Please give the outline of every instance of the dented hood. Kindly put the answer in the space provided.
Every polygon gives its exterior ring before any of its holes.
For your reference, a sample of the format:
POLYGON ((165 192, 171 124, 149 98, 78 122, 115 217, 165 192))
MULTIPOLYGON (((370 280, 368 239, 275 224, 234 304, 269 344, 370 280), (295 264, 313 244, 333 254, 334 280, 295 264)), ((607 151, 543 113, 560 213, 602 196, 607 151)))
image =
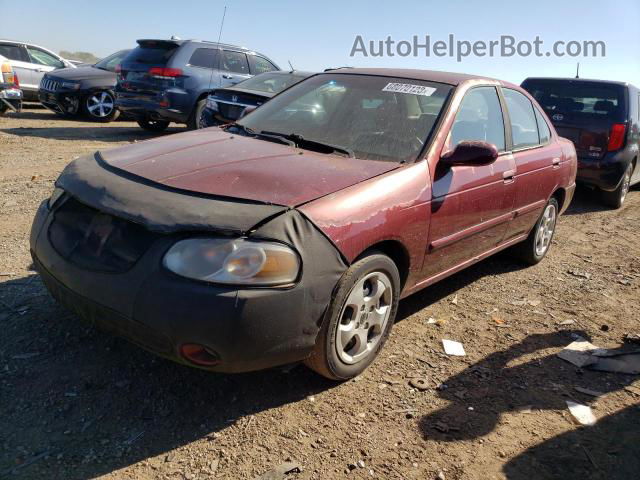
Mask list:
POLYGON ((130 145, 101 153, 103 160, 112 167, 155 183, 190 192, 249 200, 272 204, 294 207, 345 188, 397 168, 397 163, 356 159, 307 151, 285 145, 228 133, 216 128, 167 136, 162 138, 130 145))

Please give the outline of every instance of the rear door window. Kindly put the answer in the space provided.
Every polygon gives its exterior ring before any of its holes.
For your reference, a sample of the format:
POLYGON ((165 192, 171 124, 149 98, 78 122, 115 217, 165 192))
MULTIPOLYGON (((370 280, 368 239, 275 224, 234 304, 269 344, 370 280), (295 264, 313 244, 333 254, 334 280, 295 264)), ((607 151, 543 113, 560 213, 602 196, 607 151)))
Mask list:
POLYGON ((246 54, 227 50, 223 50, 221 65, 221 69, 229 72, 241 74, 249 74, 249 66, 246 54))
POLYGON ((550 129, 546 121, 540 112, 536 107, 535 114, 537 122, 540 140, 540 144, 545 144, 549 142, 551 138, 551 134, 550 129))
POLYGON ((515 150, 535 146, 540 143, 537 121, 532 102, 523 94, 514 90, 505 88, 503 91, 510 119, 513 139, 513 149, 515 150))
POLYGON ((484 141, 495 145, 499 151, 505 151, 505 134, 503 114, 498 96, 495 87, 479 87, 471 90, 466 94, 457 113, 451 132, 451 149, 464 141, 484 141))
POLYGON ((624 103, 624 89, 621 85, 575 80, 528 80, 523 83, 523 87, 534 97, 552 120, 565 123, 577 120, 606 119, 613 121, 622 122, 626 114, 624 103))
POLYGON ((10 60, 28 62, 30 60, 26 57, 26 53, 21 45, 8 44, 0 44, 0 54, 10 60))
POLYGON ((250 65, 251 73, 255 75, 272 71, 279 70, 272 63, 265 59, 256 55, 248 55, 250 65))
POLYGON ((194 51, 189 61, 189 65, 204 68, 213 69, 218 67, 219 55, 218 56, 219 50, 217 49, 205 48, 199 48, 194 51))

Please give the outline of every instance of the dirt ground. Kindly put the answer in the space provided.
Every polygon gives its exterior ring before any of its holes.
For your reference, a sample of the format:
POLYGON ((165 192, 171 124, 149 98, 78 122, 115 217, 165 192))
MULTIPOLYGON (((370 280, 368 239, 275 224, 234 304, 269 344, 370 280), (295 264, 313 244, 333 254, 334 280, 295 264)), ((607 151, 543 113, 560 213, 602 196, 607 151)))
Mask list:
POLYGON ((341 384, 326 381, 300 365, 241 375, 212 374, 174 364, 85 325, 52 301, 31 265, 28 242, 31 221, 39 202, 50 195, 55 178, 69 161, 82 154, 152 137, 132 123, 121 121, 106 125, 60 119, 48 112, 30 106, 19 116, 0 118, 0 478, 84 479, 96 477, 114 479, 254 479, 286 462, 298 463, 300 471, 265 478, 308 479, 354 478, 425 479, 636 479, 640 470, 640 379, 635 376, 581 370, 554 356, 578 332, 602 348, 620 346, 626 334, 640 333, 640 190, 633 189, 623 209, 613 212, 600 207, 591 191, 581 191, 561 221, 550 255, 537 267, 524 268, 502 253, 401 302, 399 319, 380 359, 358 379, 341 384), (599 421, 594 427, 577 427, 566 407, 566 399, 590 405, 599 421), (463 341, 467 357, 447 357, 442 350, 441 338, 463 341), (604 393, 597 399, 574 390, 579 386, 604 393), (410 386, 417 377, 427 384, 424 391, 410 386))

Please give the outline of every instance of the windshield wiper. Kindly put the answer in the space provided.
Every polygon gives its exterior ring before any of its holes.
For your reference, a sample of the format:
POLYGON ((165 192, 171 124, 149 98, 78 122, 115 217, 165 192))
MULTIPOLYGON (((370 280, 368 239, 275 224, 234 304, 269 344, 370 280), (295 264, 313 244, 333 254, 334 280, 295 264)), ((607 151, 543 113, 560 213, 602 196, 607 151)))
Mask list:
POLYGON ((259 134, 279 137, 288 140, 294 143, 294 145, 300 148, 304 148, 300 145, 304 145, 313 149, 313 147, 329 149, 331 153, 341 153, 346 155, 351 158, 355 158, 355 153, 351 150, 345 147, 309 139, 306 139, 301 135, 295 133, 285 134, 279 133, 277 132, 263 131, 259 134))
POLYGON ((264 138, 271 141, 272 140, 279 142, 292 147, 296 146, 295 142, 279 134, 275 134, 268 132, 256 132, 250 128, 238 123, 233 123, 226 128, 228 129, 234 127, 239 129, 243 131, 247 134, 254 137, 260 138, 264 138))

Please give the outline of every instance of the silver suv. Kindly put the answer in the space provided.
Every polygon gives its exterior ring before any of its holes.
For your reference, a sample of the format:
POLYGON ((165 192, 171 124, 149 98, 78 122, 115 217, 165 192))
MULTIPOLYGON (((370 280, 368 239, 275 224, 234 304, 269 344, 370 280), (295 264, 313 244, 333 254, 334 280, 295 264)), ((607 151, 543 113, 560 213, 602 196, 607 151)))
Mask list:
POLYGON ((0 40, 0 54, 8 59, 18 77, 24 96, 24 100, 31 101, 38 101, 38 91, 40 82, 45 73, 61 68, 75 68, 75 65, 51 51, 39 46, 22 42, 7 40, 0 40))

